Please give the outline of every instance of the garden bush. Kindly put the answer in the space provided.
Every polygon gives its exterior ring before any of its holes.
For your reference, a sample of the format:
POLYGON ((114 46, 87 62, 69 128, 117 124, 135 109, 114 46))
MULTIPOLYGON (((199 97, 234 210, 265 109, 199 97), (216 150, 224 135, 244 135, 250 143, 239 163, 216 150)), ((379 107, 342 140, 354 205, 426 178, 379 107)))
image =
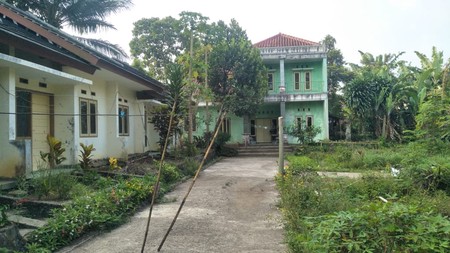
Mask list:
POLYGON ((72 188, 77 182, 76 178, 67 171, 57 171, 54 169, 45 169, 39 171, 33 178, 31 181, 31 194, 36 196, 40 199, 54 199, 65 200, 69 198, 72 188))
POLYGON ((289 165, 289 169, 293 172, 291 173, 295 175, 300 174, 304 172, 308 172, 313 171, 318 167, 318 163, 312 159, 307 156, 290 156, 288 157, 289 165))
POLYGON ((78 197, 71 203, 60 209, 54 209, 52 216, 44 227, 39 228, 28 235, 28 248, 38 252, 42 250, 47 250, 54 251, 68 244, 75 239, 89 231, 109 228, 123 222, 125 218, 145 201, 147 200, 152 191, 155 180, 154 177, 148 176, 144 178, 116 179, 116 183, 113 187, 104 188, 91 195, 78 197))
POLYGON ((168 163, 164 163, 163 165, 161 179, 164 182, 169 184, 174 182, 181 178, 181 175, 179 170, 176 165, 175 165, 168 163))
POLYGON ((1 228, 9 224, 8 217, 7 219, 6 211, 8 207, 9 206, 4 205, 0 205, 0 228, 1 228))
POLYGON ((194 176, 197 170, 200 163, 194 158, 192 157, 185 157, 183 161, 179 166, 180 170, 182 171, 184 175, 189 176, 194 176))
POLYGON ((373 203, 365 206, 359 210, 337 212, 330 215, 306 218, 307 232, 297 235, 297 242, 294 247, 296 252, 401 252, 450 252, 450 221, 441 215, 432 212, 428 209, 421 209, 414 205, 408 205, 396 203, 373 203))

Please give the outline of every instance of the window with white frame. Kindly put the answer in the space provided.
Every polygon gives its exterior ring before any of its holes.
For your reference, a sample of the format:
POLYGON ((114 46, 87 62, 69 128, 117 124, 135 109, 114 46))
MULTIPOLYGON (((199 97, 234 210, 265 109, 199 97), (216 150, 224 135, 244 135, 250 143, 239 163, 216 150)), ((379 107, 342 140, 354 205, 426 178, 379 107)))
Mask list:
POLYGON ((311 71, 302 71, 298 72, 294 72, 294 90, 300 90, 302 86, 304 86, 304 90, 311 90, 312 88, 311 71))
POLYGON ((268 73, 268 88, 271 92, 272 91, 274 87, 274 82, 273 84, 274 77, 273 73, 268 73))
POLYGON ((85 137, 93 137, 97 136, 97 101, 95 100, 80 98, 80 136, 85 137))
POLYGON ((299 72, 294 72, 294 89, 296 90, 300 90, 300 85, 301 73, 299 72))
POLYGON ((119 136, 128 136, 129 134, 129 106, 119 105, 118 112, 119 134, 119 136))
POLYGON ((305 90, 311 90, 311 72, 309 71, 305 72, 304 73, 304 78, 305 90))

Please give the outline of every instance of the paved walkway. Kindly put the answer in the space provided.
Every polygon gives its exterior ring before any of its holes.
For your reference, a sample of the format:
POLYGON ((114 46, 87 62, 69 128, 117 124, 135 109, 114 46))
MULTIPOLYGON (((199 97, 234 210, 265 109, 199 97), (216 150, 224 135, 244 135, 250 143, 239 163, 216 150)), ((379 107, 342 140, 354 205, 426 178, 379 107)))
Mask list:
MULTIPOLYGON (((286 252, 286 246, 283 242, 283 231, 280 214, 276 207, 278 196, 273 179, 277 169, 276 158, 259 157, 257 158, 227 158, 202 171, 174 226, 161 251, 162 252, 218 252, 222 253, 249 252, 267 253, 272 252, 286 252)), ((72 246, 64 248, 59 252, 94 252, 98 253, 107 252, 140 252, 148 213, 148 208, 133 216, 128 223, 112 231, 76 242, 72 246)), ((155 252, 168 228, 191 181, 179 185, 173 192, 166 195, 167 199, 177 201, 156 205, 154 208, 145 252, 155 252)))

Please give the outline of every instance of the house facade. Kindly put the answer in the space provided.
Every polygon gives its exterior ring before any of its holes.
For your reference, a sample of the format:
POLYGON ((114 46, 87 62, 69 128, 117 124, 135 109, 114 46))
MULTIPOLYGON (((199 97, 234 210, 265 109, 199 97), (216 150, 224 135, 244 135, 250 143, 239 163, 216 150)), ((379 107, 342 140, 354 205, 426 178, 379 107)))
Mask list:
POLYGON ((158 134, 154 131, 147 119, 149 109, 158 104, 165 86, 124 63, 110 58, 80 42, 71 36, 49 25, 30 14, 22 11, 4 2, 0 2, 0 162, 0 177, 12 177, 44 167, 40 152, 49 152, 49 147, 46 141, 48 133, 61 141, 65 150, 66 164, 74 164, 78 163, 81 148, 80 143, 95 146, 94 159, 99 158, 114 157, 126 159, 128 155, 157 149, 158 134))
MULTIPOLYGON (((282 116, 284 120, 284 126, 289 127, 300 122, 303 127, 308 126, 320 127, 321 132, 316 136, 316 140, 329 139, 328 120, 327 69, 326 51, 324 46, 318 43, 280 33, 253 45, 260 50, 263 61, 267 68, 268 92, 263 103, 255 115, 251 115, 243 118, 232 115, 227 118, 222 126, 222 131, 231 133, 231 143, 242 143, 244 138, 250 137, 250 143, 273 143, 278 141, 277 118, 282 116)), ((205 121, 206 109, 204 106, 199 108, 197 116, 198 122, 197 135, 202 135, 205 130, 205 121)), ((288 135, 287 143, 297 143, 298 139, 288 135)), ((213 122, 216 118, 216 110, 211 110, 213 122)))

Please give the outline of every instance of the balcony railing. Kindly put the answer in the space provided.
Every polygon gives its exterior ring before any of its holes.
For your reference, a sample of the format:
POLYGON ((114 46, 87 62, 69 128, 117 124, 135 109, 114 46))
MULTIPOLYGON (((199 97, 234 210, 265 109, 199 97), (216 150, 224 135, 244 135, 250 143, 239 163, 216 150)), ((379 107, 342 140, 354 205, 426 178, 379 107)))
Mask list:
POLYGON ((326 53, 325 48, 323 45, 318 45, 316 46, 300 46, 282 47, 260 48, 260 51, 262 56, 276 55, 280 55, 287 54, 285 55, 298 54, 317 54, 326 53))
MULTIPOLYGON (((310 89, 306 89, 306 87, 305 83, 301 82, 299 85, 299 89, 295 89, 295 87, 294 83, 290 82, 285 83, 285 93, 288 94, 302 94, 311 93, 326 92, 325 88, 324 90, 324 85, 325 85, 323 81, 313 81, 312 80, 310 89)), ((268 94, 271 95, 279 94, 280 92, 280 82, 275 82, 272 90, 269 90, 268 94)))

